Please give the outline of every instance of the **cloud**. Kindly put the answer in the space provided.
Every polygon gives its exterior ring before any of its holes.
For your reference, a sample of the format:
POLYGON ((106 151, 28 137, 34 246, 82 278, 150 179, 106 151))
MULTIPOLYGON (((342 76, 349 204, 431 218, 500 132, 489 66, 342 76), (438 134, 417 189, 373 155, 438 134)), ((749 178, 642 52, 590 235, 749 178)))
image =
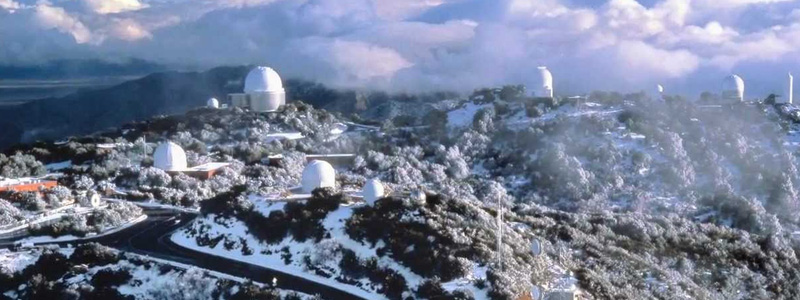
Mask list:
POLYGON ((48 29, 55 29, 61 32, 69 34, 73 37, 76 43, 83 44, 93 42, 93 37, 92 33, 81 21, 67 13, 63 8, 51 6, 48 4, 43 3, 36 6, 35 11, 35 18, 42 27, 48 29))
POLYGON ((108 34, 116 38, 127 41, 136 41, 142 39, 148 39, 152 38, 152 34, 144 28, 137 22, 131 19, 116 19, 111 24, 108 29, 108 34))
POLYGON ((730 72, 754 72, 743 77, 754 78, 769 74, 767 67, 780 68, 780 74, 800 67, 800 9, 799 1, 751 0, 718 1, 714 0, 365 0, 201 0, 93 0, 46 2, 31 0, 0 0, 0 8, 17 12, 0 19, 0 41, 10 46, 0 47, 0 57, 8 61, 31 61, 62 56, 112 59, 132 56, 178 66, 211 67, 222 64, 270 64, 286 76, 312 79, 339 86, 403 90, 450 89, 465 91, 488 85, 531 83, 537 66, 546 64, 556 76, 557 94, 580 93, 596 89, 637 91, 657 83, 679 87, 683 93, 693 94, 717 85, 719 78, 730 72), (19 34, 12 28, 25 28, 30 21, 43 31, 19 34), (27 47, 37 51, 19 51, 27 47))
POLYGON ((145 8, 149 5, 141 3, 137 0, 83 0, 84 5, 94 12, 100 14, 114 14, 123 12, 140 10, 145 8))
POLYGON ((413 65, 393 49, 379 46, 365 42, 313 37, 294 41, 288 46, 284 55, 299 63, 289 68, 302 68, 297 72, 303 72, 307 69, 318 69, 313 75, 313 79, 324 81, 336 86, 352 86, 351 82, 357 82, 375 84, 383 84, 400 70, 411 67, 413 65))
POLYGON ((12 0, 0 0, 0 9, 3 9, 13 13, 16 10, 21 8, 22 6, 21 4, 12 0))

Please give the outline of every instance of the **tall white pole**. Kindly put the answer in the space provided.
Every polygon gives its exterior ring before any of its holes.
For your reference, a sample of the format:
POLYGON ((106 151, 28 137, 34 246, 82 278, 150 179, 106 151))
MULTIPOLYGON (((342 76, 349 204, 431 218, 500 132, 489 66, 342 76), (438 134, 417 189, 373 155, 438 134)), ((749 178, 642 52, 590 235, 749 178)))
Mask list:
POLYGON ((791 104, 793 103, 793 77, 791 73, 789 73, 788 76, 788 86, 786 98, 786 103, 791 104))

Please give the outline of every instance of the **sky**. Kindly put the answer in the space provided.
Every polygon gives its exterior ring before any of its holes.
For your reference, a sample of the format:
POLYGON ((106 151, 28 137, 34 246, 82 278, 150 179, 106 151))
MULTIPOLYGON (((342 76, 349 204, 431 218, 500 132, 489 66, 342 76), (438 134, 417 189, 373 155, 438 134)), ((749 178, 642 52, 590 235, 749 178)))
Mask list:
POLYGON ((696 97, 701 91, 718 91, 726 74, 737 73, 747 81, 747 98, 782 92, 788 72, 800 73, 800 1, 785 0, 339 0, 0 0, 0 64, 31 65, 54 59, 98 58, 112 61, 130 58, 138 58, 177 67, 208 68, 221 65, 260 64, 273 67, 285 77, 315 80, 336 87, 377 89, 408 92, 438 90, 468 91, 476 88, 512 84, 533 84, 539 66, 547 66, 554 75, 556 95, 572 95, 597 90, 632 92, 649 91, 661 83, 669 93, 696 97))

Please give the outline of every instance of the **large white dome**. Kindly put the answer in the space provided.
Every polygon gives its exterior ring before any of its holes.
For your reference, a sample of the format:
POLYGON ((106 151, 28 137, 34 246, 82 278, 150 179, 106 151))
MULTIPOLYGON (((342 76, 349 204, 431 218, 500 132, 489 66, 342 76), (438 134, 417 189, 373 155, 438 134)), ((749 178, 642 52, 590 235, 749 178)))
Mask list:
POLYGON ((159 145, 156 149, 154 155, 154 167, 167 171, 181 171, 187 169, 187 161, 185 152, 180 146, 172 142, 167 142, 159 145))
POLYGON ((728 99, 742 101, 744 100, 745 85, 744 80, 739 76, 735 74, 728 76, 724 79, 723 84, 722 95, 724 99, 728 99))
POLYGON ((306 166, 302 174, 302 189, 304 193, 309 193, 318 188, 328 188, 326 187, 335 188, 335 169, 327 162, 318 160, 314 160, 306 166))
POLYGON ((551 72, 546 67, 542 66, 543 67, 538 67, 538 76, 535 83, 534 90, 534 97, 546 97, 553 98, 553 77, 551 72))
POLYGON ((362 191, 362 195, 365 201, 368 205, 372 205, 379 199, 384 197, 384 188, 382 183, 377 179, 370 179, 365 184, 362 191))
POLYGON ((267 93, 284 92, 281 78, 276 71, 269 67, 259 66, 250 71, 245 79, 244 88, 244 93, 250 94, 251 93, 267 93))
POLYGON ((207 106, 208 108, 212 108, 214 109, 219 108, 219 101, 215 98, 210 98, 207 102, 207 106))

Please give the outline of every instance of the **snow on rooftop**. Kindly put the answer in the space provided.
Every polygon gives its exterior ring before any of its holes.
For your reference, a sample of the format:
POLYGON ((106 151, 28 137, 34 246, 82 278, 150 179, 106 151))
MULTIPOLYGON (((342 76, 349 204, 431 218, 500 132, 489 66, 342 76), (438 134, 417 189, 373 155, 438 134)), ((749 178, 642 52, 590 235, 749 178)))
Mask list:
POLYGON ((268 143, 273 141, 288 140, 297 140, 305 138, 300 132, 290 132, 286 133, 277 133, 267 134, 266 136, 266 140, 264 140, 268 143))
POLYGON ((201 165, 189 168, 188 170, 191 171, 209 171, 219 169, 227 166, 231 164, 229 163, 211 162, 213 163, 208 163, 201 165))

